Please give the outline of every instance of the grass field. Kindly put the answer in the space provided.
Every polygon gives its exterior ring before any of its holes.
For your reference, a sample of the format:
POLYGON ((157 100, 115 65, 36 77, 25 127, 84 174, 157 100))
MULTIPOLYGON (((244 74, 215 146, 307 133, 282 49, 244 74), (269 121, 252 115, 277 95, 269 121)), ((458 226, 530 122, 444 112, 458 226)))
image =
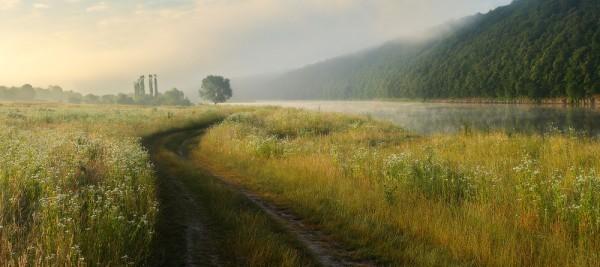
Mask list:
POLYGON ((218 116, 221 112, 207 107, 192 109, 162 108, 146 108, 118 106, 72 106, 55 104, 15 104, 5 103, 0 105, 0 167, 0 266, 102 266, 143 265, 148 257, 154 234, 155 220, 158 210, 153 166, 150 162, 148 154, 141 146, 140 137, 162 130, 194 124, 211 117, 218 116))
POLYGON ((232 179, 273 202, 287 207, 355 250, 357 258, 374 258, 381 264, 429 266, 464 265, 514 266, 597 266, 600 262, 598 252, 600 248, 600 176, 600 141, 573 134, 522 135, 499 133, 466 133, 455 135, 414 136, 392 125, 367 118, 315 113, 291 109, 263 108, 255 111, 235 114, 208 132, 201 142, 201 150, 215 162, 240 174, 232 179))
POLYGON ((0 108, 0 242, 0 266, 144 266, 156 263, 152 257, 164 251, 176 256, 186 247, 174 238, 182 230, 171 226, 181 215, 163 207, 184 207, 161 183, 160 175, 176 176, 213 221, 208 238, 225 265, 272 266, 305 266, 318 264, 294 238, 238 192, 214 179, 205 169, 215 167, 226 172, 225 178, 303 219, 303 223, 326 234, 354 258, 383 265, 434 266, 596 266, 600 264, 600 174, 600 140, 575 134, 550 133, 543 135, 465 132, 460 134, 417 136, 388 123, 362 117, 277 108, 228 107, 156 108, 112 106, 1 103, 0 108), (201 137, 178 135, 160 142, 152 155, 143 147, 142 140, 157 133, 213 124, 201 137), (184 160, 176 151, 185 140, 193 141, 189 158, 184 160))

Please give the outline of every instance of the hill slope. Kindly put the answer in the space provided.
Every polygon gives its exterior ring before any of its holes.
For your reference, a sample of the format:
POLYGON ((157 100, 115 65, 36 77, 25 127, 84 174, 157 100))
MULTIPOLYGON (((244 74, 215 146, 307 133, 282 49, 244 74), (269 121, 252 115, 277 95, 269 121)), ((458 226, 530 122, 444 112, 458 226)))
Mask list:
POLYGON ((579 99, 600 92, 600 0, 517 0, 510 5, 498 8, 486 14, 470 17, 451 27, 453 31, 419 42, 392 42, 371 50, 314 64, 287 73, 259 79, 234 81, 234 86, 238 88, 236 99, 361 99, 407 97, 420 98, 446 98, 479 97, 508 98, 523 97, 538 98, 567 96, 573 99, 579 99))

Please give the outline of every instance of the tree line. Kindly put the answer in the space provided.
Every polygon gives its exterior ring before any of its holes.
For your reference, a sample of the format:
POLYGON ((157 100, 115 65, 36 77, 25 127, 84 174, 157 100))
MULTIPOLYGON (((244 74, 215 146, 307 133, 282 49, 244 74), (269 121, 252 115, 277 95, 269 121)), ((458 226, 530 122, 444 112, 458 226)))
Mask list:
POLYGON ((50 86, 43 88, 34 87, 28 83, 20 87, 12 87, 0 86, 0 100, 11 101, 39 101, 60 102, 76 104, 111 104, 134 105, 169 105, 188 106, 192 104, 185 96, 183 92, 175 88, 169 90, 152 97, 137 97, 133 95, 121 93, 117 94, 107 94, 103 95, 87 94, 82 94, 77 92, 64 90, 59 86, 50 86))

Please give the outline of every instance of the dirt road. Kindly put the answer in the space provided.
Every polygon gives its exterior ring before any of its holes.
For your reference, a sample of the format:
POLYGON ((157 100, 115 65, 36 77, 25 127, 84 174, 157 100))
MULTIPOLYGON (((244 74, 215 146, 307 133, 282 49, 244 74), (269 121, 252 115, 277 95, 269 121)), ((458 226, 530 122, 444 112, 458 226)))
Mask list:
POLYGON ((212 168, 208 162, 204 162, 200 159, 189 159, 189 148, 197 149, 197 143, 204 131, 204 127, 189 129, 156 135, 145 140, 145 145, 149 150, 159 178, 157 184, 159 192, 160 209, 153 261, 156 266, 220 266, 227 265, 223 257, 227 252, 217 251, 219 235, 213 228, 220 223, 210 216, 208 204, 203 199, 201 182, 211 182, 218 183, 240 195, 270 218, 273 222, 277 224, 311 256, 317 265, 326 266, 373 266, 367 261, 359 261, 350 258, 346 250, 313 227, 308 227, 301 218, 295 215, 284 207, 278 207, 264 200, 254 193, 237 185, 231 183, 212 168), (176 164, 184 164, 193 168, 195 179, 186 178, 186 172, 180 172, 177 168, 176 164), (198 181, 198 173, 202 179, 206 181, 198 181))

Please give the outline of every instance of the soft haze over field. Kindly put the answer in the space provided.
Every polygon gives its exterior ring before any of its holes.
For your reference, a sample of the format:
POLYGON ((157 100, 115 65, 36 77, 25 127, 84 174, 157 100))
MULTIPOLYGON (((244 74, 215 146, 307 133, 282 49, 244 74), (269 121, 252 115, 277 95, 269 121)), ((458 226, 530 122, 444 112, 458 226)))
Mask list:
POLYGON ((42 86, 57 84, 72 90, 102 94, 129 91, 135 78, 141 74, 158 73, 162 90, 175 85, 193 97, 197 96, 195 92, 205 74, 217 73, 235 77, 284 70, 379 44, 387 40, 405 36, 413 36, 426 29, 452 19, 489 10, 500 5, 508 4, 511 0, 374 0, 195 0, 150 1, 26 0, 0 0, 0 31, 4 40, 0 43, 0 85, 20 85, 26 83, 42 86))

